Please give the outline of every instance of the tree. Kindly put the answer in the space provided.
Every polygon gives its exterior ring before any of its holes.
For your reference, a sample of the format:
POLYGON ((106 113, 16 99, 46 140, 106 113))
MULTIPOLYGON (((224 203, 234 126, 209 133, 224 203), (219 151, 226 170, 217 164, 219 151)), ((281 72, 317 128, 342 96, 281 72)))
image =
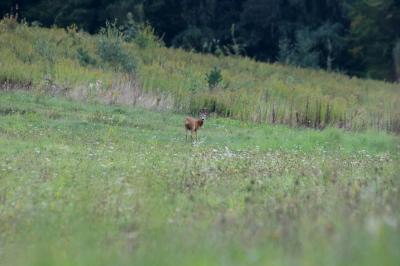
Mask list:
POLYGON ((400 40, 397 40, 397 41, 394 48, 393 49, 393 59, 395 75, 395 80, 398 82, 400 82, 400 40))
POLYGON ((149 0, 144 2, 144 10, 146 18, 155 29, 158 34, 163 36, 163 39, 167 45, 171 45, 174 37, 175 37, 187 28, 187 24, 181 15, 182 13, 182 6, 179 0, 149 0))
POLYGON ((292 0, 247 0, 244 4, 243 11, 241 15, 240 27, 239 31, 242 40, 246 40, 246 45, 248 54, 262 60, 274 61, 278 58, 282 58, 282 50, 284 46, 296 46, 304 52, 308 49, 313 53, 317 52, 322 55, 326 54, 329 46, 328 43, 322 45, 322 34, 320 38, 316 33, 325 31, 325 35, 329 34, 332 36, 324 41, 337 42, 340 40, 336 35, 341 35, 345 33, 336 29, 338 28, 346 28, 346 20, 343 5, 344 1, 292 0), (312 49, 306 46, 312 44, 309 42, 313 42, 312 49), (308 35, 303 37, 301 33, 308 35))
POLYGON ((394 65, 393 50, 397 41, 400 36, 400 1, 392 0, 355 0, 350 7, 349 14, 351 18, 350 39, 350 52, 356 64, 361 71, 356 74, 364 74, 369 77, 385 79, 394 78, 394 65))
POLYGON ((14 13, 17 5, 19 4, 19 1, 15 0, 4 0, 0 1, 0 17, 3 14, 7 14, 14 13))

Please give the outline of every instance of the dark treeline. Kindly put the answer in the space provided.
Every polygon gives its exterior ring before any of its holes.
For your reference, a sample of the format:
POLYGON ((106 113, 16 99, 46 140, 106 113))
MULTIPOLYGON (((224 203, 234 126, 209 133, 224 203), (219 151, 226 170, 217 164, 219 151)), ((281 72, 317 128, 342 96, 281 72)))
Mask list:
POLYGON ((390 80, 400 80, 400 0, 107 0, 0 0, 0 15, 15 13, 17 5, 19 18, 45 26, 55 25, 64 27, 74 24, 89 32, 94 33, 104 26, 107 20, 134 27, 134 24, 149 23, 168 46, 179 47, 218 54, 237 54, 250 56, 259 60, 273 62, 277 61, 289 64, 344 72, 353 75, 390 80))

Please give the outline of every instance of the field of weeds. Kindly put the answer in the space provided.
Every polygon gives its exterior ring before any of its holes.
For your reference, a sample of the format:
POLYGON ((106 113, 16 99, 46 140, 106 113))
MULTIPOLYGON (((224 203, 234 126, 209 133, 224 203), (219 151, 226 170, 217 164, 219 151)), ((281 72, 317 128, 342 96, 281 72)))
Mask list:
POLYGON ((260 63, 250 59, 230 56, 219 57, 166 48, 162 44, 152 33, 152 29, 144 28, 137 38, 127 43, 122 33, 111 24, 97 35, 90 35, 72 26, 67 29, 33 27, 23 23, 19 23, 11 16, 0 21, 0 88, 5 89, 22 88, 33 89, 55 95, 65 95, 70 98, 88 102, 101 102, 111 104, 124 104, 155 109, 197 114, 199 109, 204 108, 220 116, 264 124, 285 124, 290 126, 316 128, 337 127, 359 131, 373 129, 400 133, 400 91, 398 85, 380 81, 358 79, 335 73, 272 64, 260 63))
POLYGON ((0 97, 0 265, 72 265, 228 265, 400 265, 400 178, 399 137, 372 130, 360 133, 346 132, 332 127, 324 130, 295 129, 280 125, 263 125, 210 116, 199 133, 199 141, 193 144, 186 142, 183 126, 184 116, 167 111, 151 111, 138 107, 69 101, 64 98, 39 95, 35 92, 2 91, 0 97))

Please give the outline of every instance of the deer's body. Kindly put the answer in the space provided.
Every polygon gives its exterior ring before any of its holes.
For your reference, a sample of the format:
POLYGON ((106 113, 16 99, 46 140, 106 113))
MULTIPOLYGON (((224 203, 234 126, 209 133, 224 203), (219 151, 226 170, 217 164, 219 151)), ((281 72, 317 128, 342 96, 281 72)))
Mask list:
POLYGON ((185 123, 186 139, 187 141, 187 135, 188 131, 190 131, 192 140, 193 140, 193 132, 195 135, 197 141, 197 130, 203 126, 206 115, 205 113, 200 113, 200 119, 197 119, 192 117, 188 117, 185 119, 185 123))

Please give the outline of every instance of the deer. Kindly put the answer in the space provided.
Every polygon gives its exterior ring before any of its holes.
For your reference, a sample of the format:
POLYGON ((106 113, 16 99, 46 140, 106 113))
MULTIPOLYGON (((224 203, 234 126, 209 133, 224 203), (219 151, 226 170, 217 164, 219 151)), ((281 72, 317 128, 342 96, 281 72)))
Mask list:
POLYGON ((199 114, 199 119, 198 119, 191 117, 187 117, 184 124, 186 133, 186 142, 187 140, 187 135, 188 131, 191 131, 191 139, 193 142, 193 133, 195 133, 196 140, 198 140, 197 135, 197 130, 203 126, 207 113, 204 109, 202 109, 199 114))

